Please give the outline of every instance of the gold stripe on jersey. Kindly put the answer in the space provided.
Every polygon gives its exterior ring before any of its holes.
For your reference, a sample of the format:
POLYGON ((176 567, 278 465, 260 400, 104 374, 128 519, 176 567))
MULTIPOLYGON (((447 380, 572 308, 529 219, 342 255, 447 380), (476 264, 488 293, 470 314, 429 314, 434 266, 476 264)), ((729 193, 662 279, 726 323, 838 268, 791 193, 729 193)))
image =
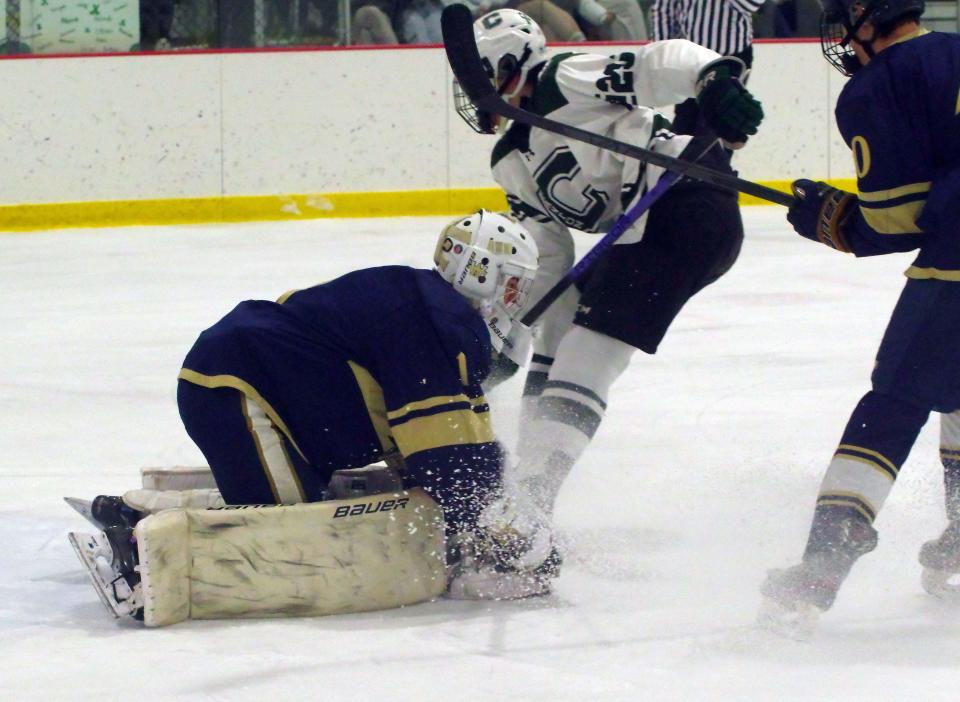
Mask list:
POLYGON ((939 280, 955 282, 960 282, 960 270, 946 270, 930 267, 924 267, 910 266, 904 274, 909 278, 923 280, 939 280))
POLYGON ((889 478, 895 480, 899 472, 899 468, 887 458, 878 452, 870 449, 849 444, 840 444, 835 455, 860 461, 872 466, 889 478), (866 457, 876 458, 876 461, 866 457))
POLYGON ((472 409, 458 409, 412 418, 401 424, 392 426, 393 434, 404 455, 408 456, 423 451, 449 446, 489 443, 495 441, 488 411, 477 412, 472 409))
POLYGON ((860 205, 860 210, 868 225, 877 233, 893 235, 902 234, 912 234, 923 233, 916 223, 925 205, 925 201, 914 201, 890 207, 880 208, 873 208, 860 205))
POLYGON ((385 414, 392 423, 402 419, 410 413, 427 410, 446 404, 465 403, 469 403, 471 399, 461 392, 460 394, 447 396, 437 396, 409 403, 396 410, 389 411, 385 414))
POLYGON ((872 505, 861 495, 854 493, 831 492, 820 495, 817 500, 817 506, 826 505, 847 507, 853 509, 863 516, 872 523, 876 517, 876 512, 872 505))
POLYGON ((860 211, 869 226, 875 231, 881 234, 914 234, 923 232, 916 223, 925 205, 925 194, 931 189, 931 182, 919 182, 884 190, 859 192, 860 211), (887 204, 903 198, 912 198, 907 201, 896 204, 887 204))
POLYGON ((382 448, 385 453, 391 453, 397 451, 388 422, 384 397, 381 387, 366 369, 352 361, 347 362, 353 373, 367 409, 369 417, 382 448))
POLYGON ((919 27, 918 29, 903 36, 893 41, 891 45, 901 43, 929 34, 931 30, 924 27, 919 27))
POLYGON ((461 384, 466 387, 470 387, 469 378, 467 367, 466 357, 464 352, 460 352, 457 356, 458 369, 459 371, 461 384))
POLYGON ((283 433, 304 460, 307 460, 305 456, 296 443, 286 424, 270 404, 261 396, 259 392, 248 383, 237 376, 223 374, 213 376, 202 374, 187 368, 181 368, 178 378, 202 387, 213 389, 218 388, 231 388, 239 391, 258 404, 270 419, 283 433))
POLYGON ((300 289, 294 289, 288 291, 284 293, 277 299, 277 303, 282 305, 294 294, 300 291, 300 289))
POLYGON ((890 189, 874 191, 860 191, 858 195, 859 199, 864 202, 879 203, 910 195, 929 192, 932 182, 927 181, 909 184, 890 189))
POLYGON ((940 456, 942 459, 954 461, 960 461, 960 449, 941 447, 940 450, 940 456))

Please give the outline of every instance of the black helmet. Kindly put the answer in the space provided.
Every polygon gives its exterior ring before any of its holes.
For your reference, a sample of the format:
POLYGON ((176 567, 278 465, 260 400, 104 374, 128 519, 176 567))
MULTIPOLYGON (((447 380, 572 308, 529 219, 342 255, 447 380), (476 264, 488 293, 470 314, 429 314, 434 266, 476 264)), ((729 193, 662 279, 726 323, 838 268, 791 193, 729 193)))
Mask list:
MULTIPOLYGON (((821 48, 828 61, 844 74, 850 76, 860 68, 860 62, 856 57, 850 44, 856 33, 865 22, 869 21, 876 30, 874 38, 883 36, 893 29, 900 20, 910 17, 917 19, 923 14, 925 7, 925 0, 825 0, 821 20, 821 48)), ((860 42, 868 54, 872 54, 869 42, 860 42)))

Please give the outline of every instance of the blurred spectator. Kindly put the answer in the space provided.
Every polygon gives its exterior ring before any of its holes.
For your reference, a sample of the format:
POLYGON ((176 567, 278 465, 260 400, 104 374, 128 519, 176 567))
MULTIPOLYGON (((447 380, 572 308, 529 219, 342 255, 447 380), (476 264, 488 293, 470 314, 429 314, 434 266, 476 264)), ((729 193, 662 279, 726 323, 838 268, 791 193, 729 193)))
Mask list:
POLYGON ((519 10, 529 15, 542 29, 548 42, 570 42, 585 41, 586 37, 569 10, 559 4, 566 2, 566 6, 572 9, 575 2, 571 0, 560 0, 556 3, 549 0, 527 0, 525 1, 509 1, 503 6, 519 10))
POLYGON ((174 0, 141 0, 139 12, 140 22, 140 50, 149 51, 170 48, 170 33, 173 22, 174 10, 174 0))
POLYGON ((219 46, 225 48, 238 48, 251 47, 255 45, 255 0, 217 0, 217 11, 219 46))
POLYGON ((399 40, 391 20, 395 10, 395 0, 372 0, 358 8, 353 15, 351 23, 351 36, 350 40, 352 44, 400 44, 399 40))
POLYGON ((787 18, 782 4, 773 0, 765 0, 759 11, 753 15, 754 33, 757 38, 788 38, 794 36, 794 31, 787 18))
POLYGON ((646 40, 649 36, 645 17, 645 13, 638 0, 597 0, 613 14, 615 19, 606 27, 604 39, 620 41, 637 41, 646 40))
POLYGON ((400 9, 398 24, 400 40, 406 44, 443 44, 440 18, 445 5, 442 0, 407 0, 400 9))
POLYGON ((822 10, 822 6, 819 0, 794 0, 793 5, 795 14, 794 29, 795 36, 802 37, 819 37, 821 29, 820 22, 822 10))
POLYGON ((792 36, 801 37, 820 37, 820 18, 822 7, 819 0, 781 0, 778 5, 782 15, 792 31, 792 36))
POLYGON ((626 41, 645 40, 648 36, 644 13, 638 0, 579 0, 574 2, 571 11, 580 22, 581 26, 586 28, 588 36, 592 39, 626 41))
POLYGON ((336 0, 299 0, 295 2, 288 0, 260 0, 263 4, 267 18, 264 42, 273 45, 327 45, 336 43, 340 28, 338 24, 340 8, 336 0))

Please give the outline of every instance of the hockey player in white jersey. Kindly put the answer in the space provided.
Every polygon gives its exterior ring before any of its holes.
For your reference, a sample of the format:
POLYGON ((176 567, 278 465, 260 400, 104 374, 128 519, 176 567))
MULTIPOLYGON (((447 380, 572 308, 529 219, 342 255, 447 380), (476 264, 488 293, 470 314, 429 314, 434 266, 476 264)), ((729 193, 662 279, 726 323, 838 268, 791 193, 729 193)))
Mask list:
MULTIPOLYGON (((549 535, 550 514, 563 481, 594 435, 606 410, 609 387, 625 369, 636 348, 653 355, 674 317, 690 297, 728 271, 738 257, 743 235, 736 195, 702 183, 681 182, 674 186, 542 317, 525 386, 518 465, 508 472, 506 496, 486 511, 484 518, 492 533, 501 532, 527 566, 539 558, 556 557, 549 535)), ((684 40, 657 42, 615 55, 561 53, 548 59, 543 34, 531 18, 516 10, 498 10, 475 21, 474 33, 483 65, 504 100, 551 119, 676 157, 692 138, 671 134, 669 120, 648 106, 671 105, 695 96, 706 128, 736 149, 755 133, 763 115, 760 104, 742 85, 744 64, 684 40)), ((575 253, 570 229, 602 234, 661 178, 663 169, 520 123, 506 124, 502 118, 479 111, 455 85, 456 110, 477 132, 501 135, 492 152, 492 174, 505 191, 512 211, 538 240, 541 268, 532 298, 537 300, 571 268, 575 253)), ((729 151, 716 144, 699 162, 729 174, 729 151)))

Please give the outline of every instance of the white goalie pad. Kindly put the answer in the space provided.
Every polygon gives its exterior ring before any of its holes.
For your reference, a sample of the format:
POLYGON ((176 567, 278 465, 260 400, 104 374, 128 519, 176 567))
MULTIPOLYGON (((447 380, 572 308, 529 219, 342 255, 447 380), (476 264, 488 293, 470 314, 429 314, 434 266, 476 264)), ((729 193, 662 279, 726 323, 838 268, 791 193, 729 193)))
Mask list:
POLYGON ((440 507, 420 489, 395 493, 287 506, 235 507, 220 509, 175 509, 148 516, 138 523, 134 532, 138 543, 145 625, 155 627, 190 619, 309 616, 358 612, 399 607, 440 597, 446 586, 444 523, 440 507))
POLYGON ((161 491, 207 489, 213 489, 217 488, 211 469, 206 466, 169 466, 167 467, 149 467, 141 468, 141 480, 143 489, 161 491))
POLYGON ((217 489, 154 490, 142 488, 125 492, 122 497, 126 504, 144 514, 152 514, 169 509, 213 509, 225 507, 225 502, 217 489))

